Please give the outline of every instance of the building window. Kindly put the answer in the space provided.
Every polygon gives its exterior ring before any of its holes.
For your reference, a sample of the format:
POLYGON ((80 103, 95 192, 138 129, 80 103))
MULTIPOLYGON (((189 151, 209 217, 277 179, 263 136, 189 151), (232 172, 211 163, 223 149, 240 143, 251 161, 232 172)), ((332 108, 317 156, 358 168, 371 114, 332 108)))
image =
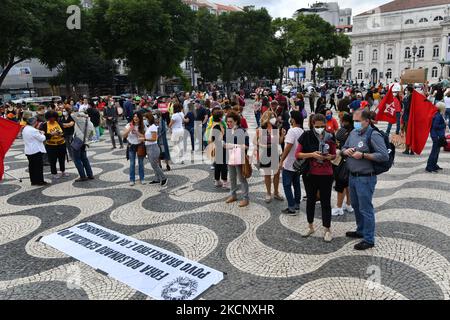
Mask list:
POLYGON ((405 24, 407 25, 412 24, 414 24, 414 21, 411 19, 407 19, 409 20, 406 20, 405 24))
POLYGON ((439 46, 437 45, 436 44, 433 48, 433 58, 438 58, 440 53, 439 46))
POLYGON ((386 78, 388 79, 392 79, 392 69, 388 69, 386 74, 386 78))
POLYGON ((358 52, 358 61, 361 62, 363 61, 364 55, 362 50, 358 52))
POLYGON ((436 16, 434 19, 434 21, 443 21, 444 20, 442 16, 436 16))
POLYGON ((387 60, 393 60, 393 49, 388 49, 387 54, 387 60))
POLYGON ((419 23, 424 23, 428 22, 428 19, 426 18, 421 18, 419 21, 419 23))
POLYGON ((418 52, 418 58, 424 58, 425 48, 422 46, 420 46, 418 52))
POLYGON ((375 48, 375 50, 373 50, 373 58, 372 56, 373 60, 373 61, 377 61, 378 57, 378 52, 375 48))
POLYGON ((433 67, 432 70, 432 78, 437 78, 438 76, 438 69, 437 67, 433 67))
POLYGON ((410 47, 406 47, 405 50, 405 59, 407 59, 411 58, 411 51, 410 47))
POLYGON ((361 80, 363 79, 363 71, 362 70, 358 70, 358 79, 361 80))

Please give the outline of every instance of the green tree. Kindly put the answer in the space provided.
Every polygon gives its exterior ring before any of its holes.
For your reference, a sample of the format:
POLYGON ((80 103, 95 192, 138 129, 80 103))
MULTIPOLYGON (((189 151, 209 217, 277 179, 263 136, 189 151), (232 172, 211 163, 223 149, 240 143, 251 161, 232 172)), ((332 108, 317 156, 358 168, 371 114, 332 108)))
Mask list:
POLYGON ((97 40, 108 58, 117 58, 126 59, 130 78, 140 85, 150 90, 153 89, 159 77, 164 76, 172 76, 180 73, 180 64, 185 58, 189 50, 194 21, 194 14, 189 7, 179 0, 95 0, 93 10, 94 28, 97 40))
POLYGON ((310 62, 312 65, 312 81, 316 83, 316 67, 322 62, 337 56, 346 57, 350 54, 351 45, 350 40, 346 35, 337 33, 334 26, 325 21, 319 15, 299 15, 297 19, 304 27, 304 46, 303 59, 310 62))
POLYGON ((305 39, 304 34, 304 26, 296 19, 278 18, 273 21, 272 30, 272 41, 273 47, 272 46, 273 53, 272 60, 279 68, 280 86, 281 88, 284 75, 284 69, 292 65, 297 65, 302 59, 305 39))

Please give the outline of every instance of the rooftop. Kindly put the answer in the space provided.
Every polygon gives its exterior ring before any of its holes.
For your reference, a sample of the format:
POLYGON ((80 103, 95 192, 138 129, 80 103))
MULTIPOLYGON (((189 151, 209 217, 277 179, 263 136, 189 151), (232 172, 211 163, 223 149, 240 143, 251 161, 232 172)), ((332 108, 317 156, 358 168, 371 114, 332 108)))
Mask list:
POLYGON ((378 7, 360 14, 356 16, 370 15, 376 12, 386 13, 391 12, 427 7, 450 4, 450 0, 395 0, 378 7))

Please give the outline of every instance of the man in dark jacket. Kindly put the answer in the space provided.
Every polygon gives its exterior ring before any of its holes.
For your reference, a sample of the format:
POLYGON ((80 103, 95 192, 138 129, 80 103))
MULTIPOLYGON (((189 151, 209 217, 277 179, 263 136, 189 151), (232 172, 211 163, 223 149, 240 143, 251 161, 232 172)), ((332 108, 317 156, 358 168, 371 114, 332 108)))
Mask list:
POLYGON ((445 135, 446 125, 444 118, 445 110, 445 103, 440 102, 436 105, 439 111, 434 115, 430 134, 433 142, 432 149, 426 167, 426 171, 430 173, 436 173, 440 170, 443 169, 437 165, 438 160, 441 147, 442 147, 441 143, 441 139, 445 139, 445 135))
POLYGON ((106 120, 106 124, 108 128, 110 134, 111 140, 113 147, 113 149, 116 149, 115 134, 117 135, 119 140, 121 150, 122 148, 123 150, 123 141, 120 133, 118 121, 119 120, 119 116, 117 108, 115 107, 114 100, 110 100, 112 101, 108 101, 108 105, 107 106, 104 110, 104 117, 106 120))
POLYGON ((97 143, 100 139, 100 113, 97 107, 91 105, 87 110, 87 115, 89 116, 90 120, 94 126, 96 137, 95 135, 95 140, 97 143))
POLYGON ((127 98, 126 102, 124 104, 125 117, 126 117, 128 123, 130 123, 132 120, 135 106, 131 98, 127 98))

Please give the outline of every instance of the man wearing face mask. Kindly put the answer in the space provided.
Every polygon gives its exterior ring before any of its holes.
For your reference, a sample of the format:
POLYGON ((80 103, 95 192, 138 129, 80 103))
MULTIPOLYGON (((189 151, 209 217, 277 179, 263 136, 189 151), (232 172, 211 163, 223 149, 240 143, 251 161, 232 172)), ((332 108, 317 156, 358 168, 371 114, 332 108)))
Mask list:
POLYGON ((374 247, 375 243, 375 215, 372 201, 377 179, 373 164, 375 162, 384 162, 389 160, 389 155, 383 136, 371 127, 371 115, 369 111, 357 110, 354 114, 354 125, 355 129, 351 132, 341 152, 347 157, 347 165, 350 172, 349 183, 351 202, 354 208, 357 227, 356 232, 347 232, 346 236, 350 238, 364 239, 359 243, 353 247, 357 250, 365 250, 374 247), (371 146, 368 145, 370 140, 371 146))

